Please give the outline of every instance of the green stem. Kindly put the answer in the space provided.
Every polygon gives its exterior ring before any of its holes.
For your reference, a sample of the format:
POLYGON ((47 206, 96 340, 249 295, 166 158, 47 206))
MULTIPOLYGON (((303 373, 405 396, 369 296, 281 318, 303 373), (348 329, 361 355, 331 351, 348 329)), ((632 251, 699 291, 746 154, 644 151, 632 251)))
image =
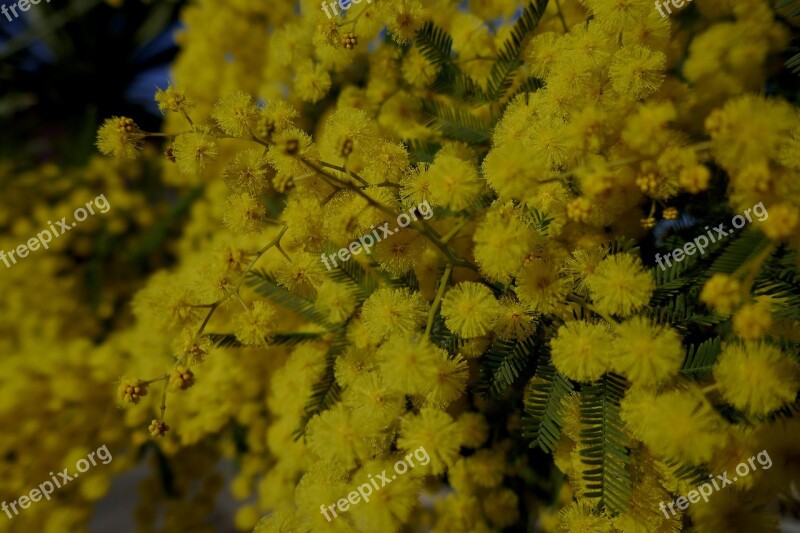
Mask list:
POLYGON ((557 12, 562 24, 564 30, 564 34, 569 32, 566 21, 562 12, 561 6, 559 0, 555 0, 555 3, 557 8, 557 12))
POLYGON ((436 295, 431 307, 428 318, 425 332, 425 336, 429 337, 433 325, 434 317, 437 311, 450 275, 452 271, 453 265, 447 264, 445 271, 440 281, 439 287, 436 295))

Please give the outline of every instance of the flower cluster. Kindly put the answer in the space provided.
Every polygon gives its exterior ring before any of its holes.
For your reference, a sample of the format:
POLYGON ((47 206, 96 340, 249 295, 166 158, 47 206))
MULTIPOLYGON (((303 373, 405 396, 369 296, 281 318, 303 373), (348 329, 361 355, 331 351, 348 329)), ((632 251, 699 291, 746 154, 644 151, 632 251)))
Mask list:
MULTIPOLYGON (((67 335, 76 366, 53 380, 57 390, 33 392, 61 404, 124 406, 124 417, 102 430, 136 447, 150 441, 174 482, 165 488, 157 475, 144 481, 139 520, 175 531, 208 521, 223 481, 214 466, 224 458, 237 458, 231 492, 241 501, 235 526, 258 531, 492 531, 535 524, 540 530, 605 532, 770 530, 776 528, 775 500, 797 483, 800 293, 798 287, 800 119, 780 60, 794 26, 766 0, 701 0, 664 19, 649 0, 472 1, 410 0, 361 2, 328 18, 316 2, 279 3, 233 0, 224 3, 188 2, 171 84, 154 95, 165 119, 162 133, 146 133, 127 117, 110 117, 98 130, 97 148, 130 170, 149 158, 153 141, 165 139, 162 181, 186 199, 179 207, 188 213, 180 238, 154 244, 146 237, 133 250, 162 250, 131 300, 132 317, 116 306, 130 286, 102 292, 100 317, 112 322, 108 330, 68 331, 63 319, 31 321, 21 328, 31 340, 44 328, 46 343, 67 335), (770 218, 664 270, 642 260, 702 232, 701 227, 761 202, 770 218), (727 471, 764 449, 779 468, 755 472, 729 490, 672 516, 658 510, 711 472, 727 471), (319 502, 331 502, 421 447, 431 458, 332 522, 319 512, 319 502), (433 209, 350 260, 327 271, 318 259, 423 203, 433 209), (80 380, 107 381, 90 394, 80 380), (90 364, 78 356, 90 349, 90 364)), ((127 202, 106 191, 116 207, 111 224, 149 225, 158 215, 141 196, 125 191, 127 202)), ((56 255, 41 260, 46 289, 59 283, 56 255)), ((31 357, 18 359, 10 375, 40 372, 31 357)), ((91 254, 94 245, 69 236, 70 254, 91 254)), ((1 304, 20 308, 22 297, 1 304)), ((33 441, 37 426, 22 431, 33 441)))

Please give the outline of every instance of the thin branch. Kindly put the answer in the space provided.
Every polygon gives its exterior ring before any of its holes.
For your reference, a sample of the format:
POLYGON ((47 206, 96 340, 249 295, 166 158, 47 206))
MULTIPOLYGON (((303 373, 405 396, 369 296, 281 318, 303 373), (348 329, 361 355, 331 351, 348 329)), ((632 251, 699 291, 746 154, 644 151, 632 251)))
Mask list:
POLYGON ((450 275, 452 271, 453 265, 447 264, 445 271, 440 281, 438 290, 429 312, 425 333, 426 338, 430 335, 432 328, 435 315, 437 311, 450 275))

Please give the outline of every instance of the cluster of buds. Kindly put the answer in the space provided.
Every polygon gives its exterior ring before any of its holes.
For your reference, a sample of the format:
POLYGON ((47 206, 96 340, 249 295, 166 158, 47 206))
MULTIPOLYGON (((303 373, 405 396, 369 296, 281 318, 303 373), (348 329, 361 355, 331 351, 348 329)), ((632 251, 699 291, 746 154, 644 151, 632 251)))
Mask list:
POLYGON ((170 428, 166 423, 157 419, 153 419, 150 424, 149 429, 150 435, 154 438, 158 438, 163 437, 170 428))
POLYGON ((643 228, 647 229, 651 229, 655 227, 656 225, 656 219, 653 217, 646 217, 648 218, 644 218, 640 219, 640 223, 643 228))
POLYGON ((119 385, 117 393, 118 399, 122 402, 135 405, 147 394, 147 383, 139 380, 124 379, 119 385))
POLYGON ((355 33, 351 32, 346 32, 342 37, 341 42, 343 47, 349 50, 353 50, 358 44, 358 37, 355 33))
POLYGON ((567 216, 572 220, 578 222, 585 222, 588 220, 590 212, 590 204, 589 200, 583 197, 579 197, 570 201, 567 205, 567 216))
POLYGON ((172 371, 169 378, 170 387, 174 390, 185 390, 189 388, 194 384, 195 380, 193 372, 188 367, 181 365, 177 365, 172 371))
POLYGON ((672 207, 668 207, 663 210, 662 216, 663 215, 664 220, 675 220, 679 217, 679 212, 677 208, 672 207))
POLYGON ((636 178, 636 184, 644 194, 655 194, 662 183, 662 180, 659 175, 653 172, 649 172, 636 178))

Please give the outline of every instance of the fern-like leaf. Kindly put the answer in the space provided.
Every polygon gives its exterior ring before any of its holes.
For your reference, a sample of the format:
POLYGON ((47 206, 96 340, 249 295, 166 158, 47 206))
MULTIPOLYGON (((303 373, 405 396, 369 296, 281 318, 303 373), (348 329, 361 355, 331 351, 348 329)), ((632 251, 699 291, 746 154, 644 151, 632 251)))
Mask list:
POLYGON ((561 414, 565 399, 571 394, 574 389, 572 383, 555 369, 548 357, 541 362, 536 369, 534 381, 529 385, 529 394, 525 404, 525 417, 523 421, 523 437, 531 439, 530 448, 538 446, 546 452, 552 453, 561 434, 562 422, 561 414))
POLYGON ((214 347, 221 348, 243 347, 244 346, 241 342, 236 339, 235 335, 229 334, 222 334, 210 333, 203 336, 207 338, 212 342, 214 347))
POLYGON ((315 307, 313 302, 293 294, 283 287, 278 284, 266 271, 257 270, 249 272, 245 280, 246 284, 251 287, 260 295, 268 299, 274 303, 294 312, 305 319, 318 324, 328 329, 335 329, 315 307))
POLYGON ((624 395, 626 384, 622 377, 612 374, 607 374, 596 383, 582 388, 580 410, 582 423, 588 427, 580 432, 580 441, 585 448, 580 453, 583 464, 589 467, 583 474, 586 485, 585 498, 600 498, 600 506, 613 515, 627 510, 631 489, 631 479, 626 467, 629 463, 628 442, 620 415, 620 401, 624 395))
POLYGON ((478 117, 464 110, 454 108, 436 101, 428 100, 422 100, 423 113, 427 120, 426 125, 436 129, 447 138, 458 140, 471 144, 487 144, 490 138, 490 126, 478 117))
POLYGON ((498 59, 492 67, 489 77, 487 95, 488 100, 494 102, 499 101, 513 84, 513 75, 522 64, 521 54, 524 45, 529 37, 535 30, 547 6, 547 0, 535 0, 535 2, 530 2, 517 20, 511 31, 511 35, 498 54, 498 59))
POLYGON ((295 440, 305 435, 306 426, 311 419, 316 415, 331 408, 340 398, 341 389, 335 378, 335 362, 339 355, 346 349, 348 342, 344 336, 340 336, 334 342, 326 353, 326 366, 321 378, 313 387, 311 396, 306 405, 305 412, 302 418, 299 426, 295 433, 295 440))
MULTIPOLYGON (((360 304, 367 298, 376 290, 380 287, 380 280, 375 277, 372 272, 363 267, 357 260, 352 258, 348 261, 337 261, 336 265, 327 272, 333 280, 351 288, 354 292, 360 304)), ((332 254, 336 251, 330 244, 325 250, 328 255, 332 254)))
POLYGON ((536 355, 536 338, 532 335, 521 341, 513 341, 501 339, 496 339, 485 355, 481 371, 481 379, 475 384, 475 390, 485 397, 491 395, 496 397, 502 395, 506 391, 534 360, 536 355))
POLYGON ((452 47, 453 41, 451 36, 446 32, 431 22, 427 22, 416 34, 416 43, 421 54, 434 66, 441 66, 452 61, 452 47))
POLYGON ((721 340, 719 336, 714 338, 706 340, 696 347, 694 344, 690 345, 687 351, 686 358, 680 372, 700 379, 704 379, 710 376, 714 363, 721 350, 721 340))
MULTIPOLYGON (((272 336, 269 345, 282 345, 293 346, 300 343, 321 340, 325 333, 303 332, 288 332, 284 333, 278 333, 272 336)), ((210 333, 203 336, 211 340, 215 347, 223 348, 245 347, 233 334, 224 334, 210 333)))
POLYGON ((706 271, 705 277, 709 277, 715 273, 721 273, 730 274, 736 271, 746 262, 758 255, 769 243, 769 239, 759 232, 752 230, 744 233, 726 246, 722 252, 713 262, 706 271))

